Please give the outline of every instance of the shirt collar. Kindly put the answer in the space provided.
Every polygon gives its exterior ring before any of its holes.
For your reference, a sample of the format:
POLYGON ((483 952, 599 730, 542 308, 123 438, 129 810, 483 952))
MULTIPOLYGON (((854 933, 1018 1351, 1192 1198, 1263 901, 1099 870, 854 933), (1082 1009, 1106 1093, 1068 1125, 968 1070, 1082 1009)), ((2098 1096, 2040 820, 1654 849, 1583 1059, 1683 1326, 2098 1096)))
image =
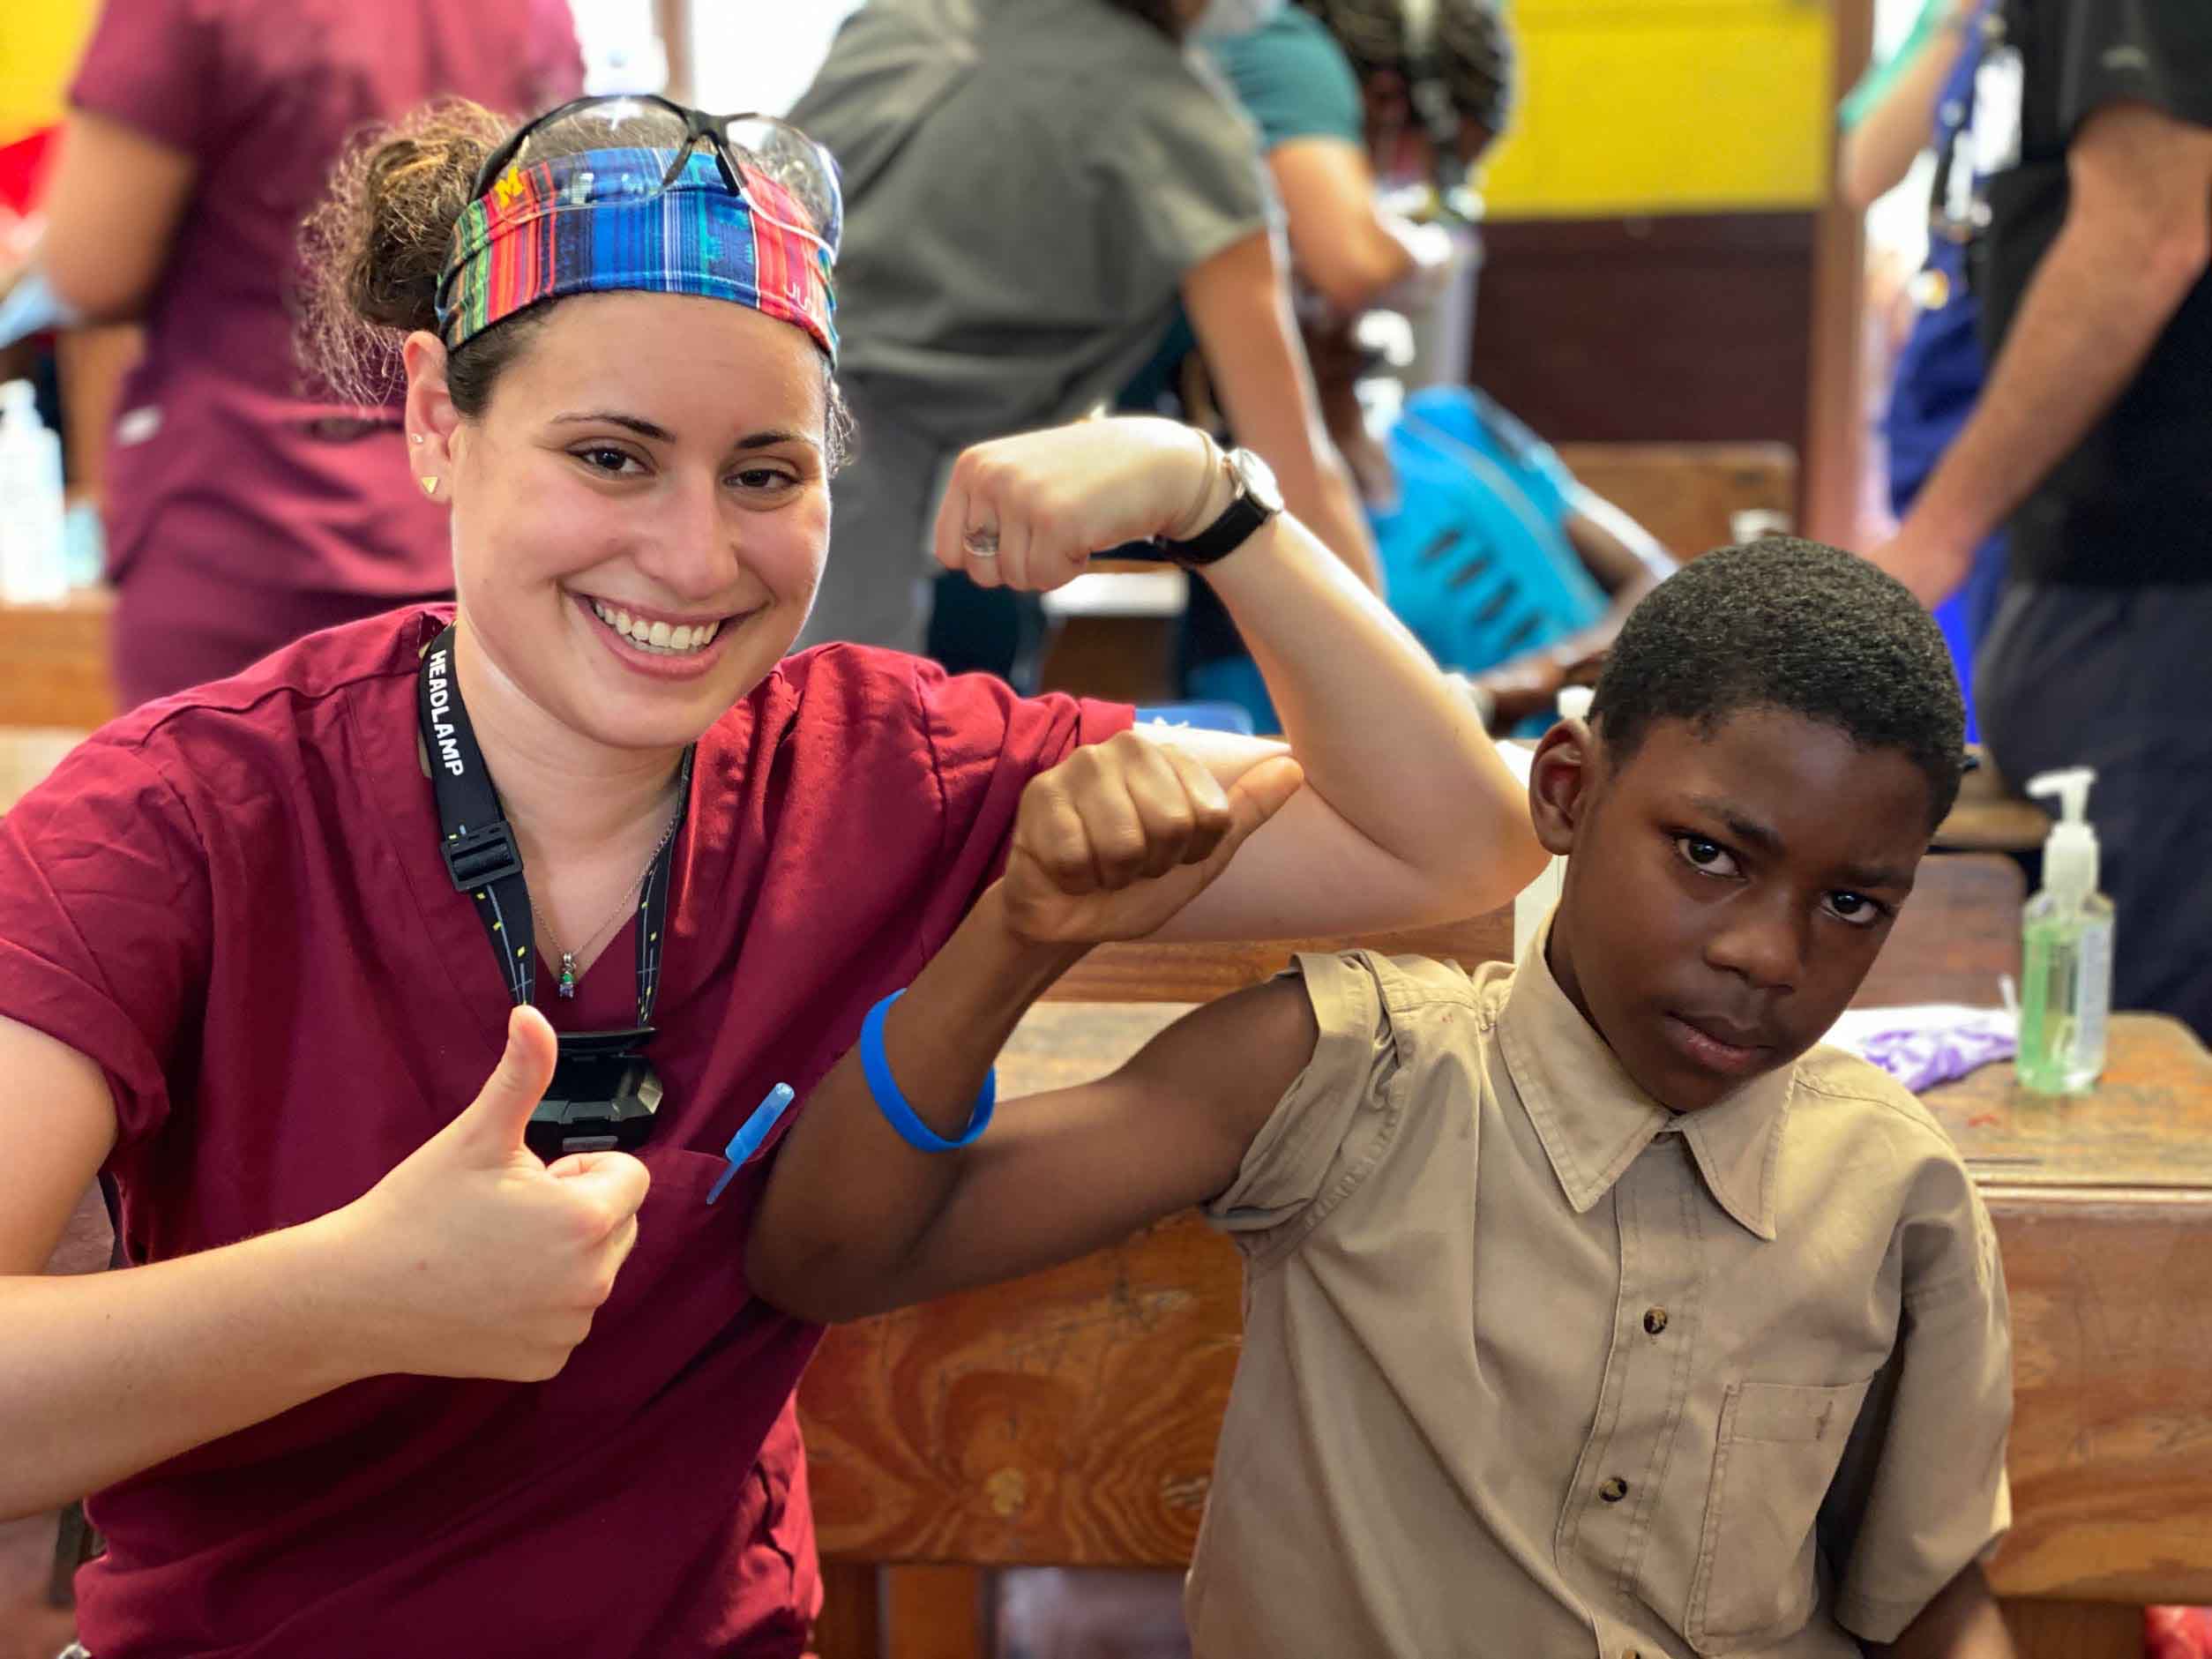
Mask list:
POLYGON ((1524 951, 1498 1020, 1499 1039, 1509 1072, 1571 1207, 1580 1214, 1593 1207, 1654 1139, 1667 1132, 1682 1134, 1713 1198, 1730 1217, 1763 1241, 1775 1239, 1775 1181, 1796 1068, 1786 1065, 1763 1074, 1718 1103, 1693 1113, 1673 1113, 1643 1091, 1558 983, 1545 959, 1548 922, 1524 951))

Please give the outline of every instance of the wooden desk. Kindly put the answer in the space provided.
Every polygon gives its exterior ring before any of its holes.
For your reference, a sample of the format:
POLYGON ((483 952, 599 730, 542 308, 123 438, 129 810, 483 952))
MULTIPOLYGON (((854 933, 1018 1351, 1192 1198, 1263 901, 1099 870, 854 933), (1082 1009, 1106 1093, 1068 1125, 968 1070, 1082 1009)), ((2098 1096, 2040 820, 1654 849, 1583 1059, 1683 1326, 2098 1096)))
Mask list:
MULTIPOLYGON (((2051 1102, 2017 1091, 2007 1066, 1991 1067, 1925 1097, 1976 1169, 1998 1229, 2011 1289, 2017 1413, 2010 1450, 2017 1523, 1993 1573, 2025 1655, 2082 1659, 2140 1652, 2137 1611, 2145 1602, 2212 1599, 2212 1057, 2185 1028, 2159 1016, 2116 1018, 2108 1076, 2093 1095, 2051 1102)), ((1189 1559, 1240 1339, 1239 1267, 1232 1249, 1187 1214, 1065 1268, 832 1331, 801 1389, 818 1536, 825 1556, 841 1561, 1180 1566, 1189 1559)), ((1183 1004, 1041 1004, 1020 1028, 999 1070, 1007 1097, 1102 1075, 1184 1010, 1183 1004)))
POLYGON ((108 626, 113 596, 103 587, 74 592, 65 602, 52 606, 0 605, 0 660, 8 665, 0 677, 0 727, 96 728, 117 713, 108 669, 108 626))
POLYGON ((0 728, 0 812, 4 812, 41 780, 87 734, 80 730, 50 728, 0 728))
POLYGON ((1738 512, 1758 510, 1795 518, 1798 496, 1797 457, 1789 445, 1773 443, 1562 443, 1557 446, 1560 460, 1577 481, 1635 519, 1679 558, 1691 558, 1734 541, 1732 520, 1738 512))
POLYGON ((2039 849, 2048 835, 2052 819, 2037 803, 2020 795, 1984 758, 1983 764, 1963 780, 1957 802, 1932 840, 1937 849, 1945 851, 2026 852, 2039 849))

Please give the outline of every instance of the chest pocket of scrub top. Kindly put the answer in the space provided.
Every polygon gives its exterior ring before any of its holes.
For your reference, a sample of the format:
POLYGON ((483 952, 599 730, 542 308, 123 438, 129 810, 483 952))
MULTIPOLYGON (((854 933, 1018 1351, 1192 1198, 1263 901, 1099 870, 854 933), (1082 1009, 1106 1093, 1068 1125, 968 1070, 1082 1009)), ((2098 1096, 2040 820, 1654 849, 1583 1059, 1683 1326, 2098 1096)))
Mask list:
POLYGON ((727 1339, 735 1322, 751 1314, 744 1260, 753 1207, 765 1180, 765 1165, 747 1168, 712 1207, 705 1199, 725 1165, 721 1158, 678 1147, 655 1147, 649 1142, 640 1155, 652 1178, 639 1219, 638 1240, 617 1275, 612 1294, 594 1316, 589 1336, 572 1354, 559 1375, 538 1388, 542 1431, 604 1432, 609 1419, 638 1409, 640 1377, 676 1377, 706 1350, 727 1339))
POLYGON ((1782 1638, 1803 1626, 1813 1610, 1816 1595, 1816 1520, 1871 1383, 1872 1379, 1827 1386, 1747 1382, 1730 1386, 1722 1413, 1703 1528, 1684 1634, 1700 1655, 1727 1655, 1782 1638))

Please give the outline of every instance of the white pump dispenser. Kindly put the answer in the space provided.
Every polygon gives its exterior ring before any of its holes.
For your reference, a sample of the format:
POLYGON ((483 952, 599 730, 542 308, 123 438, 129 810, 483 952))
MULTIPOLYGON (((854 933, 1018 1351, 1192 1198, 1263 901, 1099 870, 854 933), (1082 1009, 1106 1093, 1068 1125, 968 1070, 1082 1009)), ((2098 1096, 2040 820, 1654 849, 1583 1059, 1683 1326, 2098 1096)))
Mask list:
POLYGON ((64 482, 58 435, 45 427, 38 414, 34 387, 28 380, 17 379, 0 386, 0 598, 12 603, 52 603, 66 598, 67 584, 63 552, 64 482))
POLYGON ((2026 786, 2030 796, 2058 801, 2059 814, 2045 842, 2043 869, 2044 888, 2056 893, 2067 893, 2077 897, 2096 892, 2099 857, 2096 837, 2086 817, 2089 794, 2096 776, 2094 768, 2081 766, 2039 773, 2026 786))
POLYGON ((2023 912, 2023 990, 2016 1070, 2022 1086, 2036 1093, 2057 1095, 2078 1092, 2093 1085, 2104 1068, 2112 979, 2113 906, 2096 888, 2100 848, 2086 812, 2095 769, 2074 767, 2038 774, 2027 782, 2029 795, 2057 799, 2060 811, 2044 846, 2043 888, 2028 901, 2023 912))

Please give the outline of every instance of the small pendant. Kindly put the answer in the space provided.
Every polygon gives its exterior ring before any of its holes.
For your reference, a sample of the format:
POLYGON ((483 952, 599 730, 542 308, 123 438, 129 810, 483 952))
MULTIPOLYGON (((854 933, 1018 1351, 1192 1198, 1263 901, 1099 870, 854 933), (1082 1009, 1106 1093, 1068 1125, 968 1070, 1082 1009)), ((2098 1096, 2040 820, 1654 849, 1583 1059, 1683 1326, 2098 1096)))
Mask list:
POLYGON ((563 952, 561 961, 561 968, 557 989, 560 998, 571 999, 574 998, 577 978, 574 955, 563 952))

